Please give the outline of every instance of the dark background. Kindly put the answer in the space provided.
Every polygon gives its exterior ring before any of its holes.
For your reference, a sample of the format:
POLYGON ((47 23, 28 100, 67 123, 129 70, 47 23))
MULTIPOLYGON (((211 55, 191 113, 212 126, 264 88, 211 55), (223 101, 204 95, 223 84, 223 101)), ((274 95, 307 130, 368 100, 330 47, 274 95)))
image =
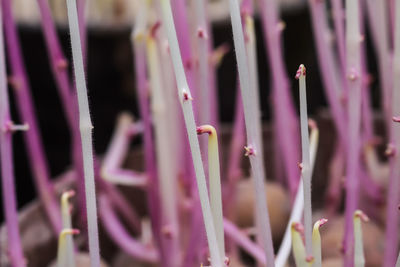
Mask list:
MULTIPOLYGON (((137 117, 137 107, 135 93, 135 82, 132 50, 130 40, 131 28, 123 28, 111 31, 88 28, 88 56, 87 77, 92 119, 95 128, 94 133, 94 147, 97 154, 104 153, 112 133, 117 115, 120 111, 126 110, 131 112, 137 117)), ((30 81, 38 118, 52 177, 59 175, 70 166, 70 144, 69 133, 48 61, 46 49, 40 27, 21 25, 19 31, 26 65, 30 81)), ((321 108, 327 106, 319 76, 316 54, 308 10, 306 7, 295 12, 285 12, 282 17, 286 24, 286 28, 283 33, 283 40, 287 71, 291 79, 293 100, 298 104, 297 83, 294 76, 300 63, 307 65, 308 100, 309 114, 314 114, 321 108)), ((231 122, 233 118, 236 92, 236 62, 233 50, 225 57, 218 71, 219 117, 224 122, 231 122)), ((18 206, 22 207, 28 202, 35 198, 35 190, 25 153, 25 148, 21 133, 15 133, 14 138, 14 154, 16 185, 18 198, 18 206)), ((270 121, 270 107, 269 102, 270 89, 269 78, 270 74, 260 21, 256 19, 259 78, 263 120, 270 121)), ((213 35, 215 46, 228 42, 233 48, 231 26, 227 20, 226 22, 213 25, 213 35)), ((60 28, 59 33, 65 53, 71 59, 69 40, 66 28, 60 28)), ((373 52, 370 46, 369 36, 367 35, 368 58, 370 71, 376 74, 376 69, 373 52)), ((375 78, 371 90, 374 107, 378 108, 379 98, 377 87, 379 81, 375 78)), ((12 99, 12 109, 14 122, 20 122, 12 99)), ((3 220, 2 204, 0 206, 0 221, 3 220)))

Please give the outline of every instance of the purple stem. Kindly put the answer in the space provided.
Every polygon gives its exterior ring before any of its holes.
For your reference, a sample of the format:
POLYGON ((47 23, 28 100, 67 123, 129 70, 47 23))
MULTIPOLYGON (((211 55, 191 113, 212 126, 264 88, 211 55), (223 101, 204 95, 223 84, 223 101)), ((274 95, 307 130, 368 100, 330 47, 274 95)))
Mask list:
POLYGON ((272 74, 271 73, 273 90, 272 96, 273 100, 276 104, 275 106, 274 119, 279 133, 277 141, 281 146, 284 160, 286 176, 288 180, 289 188, 292 196, 295 196, 299 179, 297 163, 299 162, 299 130, 293 102, 290 95, 288 78, 286 73, 283 59, 283 55, 281 39, 281 29, 279 29, 279 20, 276 4, 276 0, 261 0, 260 5, 264 34, 264 38, 268 48, 268 56, 272 74))
POLYGON ((144 140, 145 162, 145 169, 148 176, 147 199, 151 221, 153 235, 158 245, 161 252, 161 259, 163 259, 165 255, 165 251, 161 246, 162 243, 160 234, 161 228, 160 221, 160 205, 157 187, 158 189, 157 172, 155 162, 154 145, 152 135, 152 128, 150 116, 149 97, 149 90, 146 75, 146 52, 145 43, 141 42, 136 42, 134 48, 136 80, 138 101, 139 103, 139 112, 143 122, 144 134, 143 138, 144 140))
POLYGON ((102 179, 99 174, 99 169, 97 165, 95 168, 96 177, 96 181, 98 186, 105 194, 110 201, 113 206, 135 232, 140 232, 141 228, 140 216, 138 215, 127 200, 123 196, 118 190, 115 186, 102 179))
POLYGON ((262 248, 255 243, 250 240, 235 224, 230 221, 226 219, 224 219, 224 231, 227 236, 245 251, 250 255, 254 257, 257 261, 258 262, 264 264, 262 265, 266 265, 266 259, 265 254, 262 248))
POLYGON ((359 197, 360 173, 360 150, 361 102, 361 93, 363 77, 361 62, 361 43, 360 20, 359 16, 361 10, 359 1, 347 0, 346 3, 346 57, 346 69, 348 89, 348 125, 347 160, 346 178, 345 219, 345 227, 343 247, 345 252, 344 259, 344 267, 350 267, 354 265, 354 235, 353 218, 354 212, 358 207, 359 197))
POLYGON ((390 119, 392 112, 391 108, 392 92, 391 93, 392 85, 391 60, 389 24, 387 17, 390 11, 387 9, 389 4, 384 1, 374 1, 370 0, 365 3, 366 10, 368 15, 372 36, 372 40, 376 49, 376 53, 379 73, 381 92, 381 103, 383 110, 386 126, 387 133, 390 133, 391 125, 390 119))
MULTIPOLYGON (((196 208, 192 207, 190 235, 189 240, 189 245, 187 246, 182 266, 193 266, 194 263, 201 254, 202 250, 205 246, 204 244, 206 243, 204 223, 203 221, 201 208, 196 208)), ((192 199, 193 203, 200 203, 198 194, 195 194, 192 199)))
POLYGON ((102 222, 106 230, 110 237, 115 243, 119 245, 124 252, 131 256, 135 259, 145 262, 152 263, 157 263, 160 259, 157 250, 153 248, 147 246, 141 243, 133 238, 127 233, 117 217, 114 212, 108 200, 103 196, 99 199, 100 205, 100 209, 99 209, 102 222))
MULTIPOLYGON (((368 142, 372 140, 374 136, 374 124, 372 111, 369 86, 368 86, 365 81, 362 90, 362 122, 363 128, 364 141, 368 142)), ((366 74, 368 74, 366 70, 362 72, 366 74)))
POLYGON ((327 189, 326 197, 325 202, 326 202, 325 206, 327 211, 327 214, 333 216, 338 209, 341 201, 342 189, 342 182, 345 165, 345 155, 344 146, 340 141, 336 146, 331 162, 329 166, 329 183, 327 189))
POLYGON ((52 17, 49 5, 47 0, 37 0, 38 2, 44 36, 48 52, 51 67, 60 97, 64 112, 65 113, 71 134, 72 140, 72 148, 71 159, 78 173, 77 180, 77 188, 80 215, 82 225, 86 225, 86 204, 84 186, 83 162, 80 141, 79 122, 79 118, 77 98, 75 96, 75 89, 72 85, 68 72, 68 63, 62 50, 61 45, 56 32, 54 21, 52 17))
POLYGON ((362 187, 367 196, 376 204, 381 204, 384 202, 383 193, 383 189, 378 183, 373 180, 370 176, 364 169, 360 169, 360 178, 362 185, 362 187))
POLYGON ((338 52, 339 56, 340 66, 342 71, 342 75, 345 76, 346 63, 345 46, 345 42, 344 21, 345 17, 344 16, 343 4, 342 0, 331 0, 332 10, 333 8, 333 14, 335 33, 338 52))
POLYGON ((102 178, 112 182, 120 183, 128 185, 144 187, 147 183, 147 174, 127 169, 122 169, 122 165, 128 152, 131 139, 141 132, 140 125, 133 123, 133 120, 129 114, 123 114, 119 116, 116 128, 109 145, 105 154, 100 172, 102 178))
POLYGON ((13 158, 12 137, 12 129, 9 128, 12 124, 9 107, 9 98, 7 84, 4 48, 3 26, 1 12, 0 14, 0 128, 0 161, 2 182, 3 202, 3 206, 5 213, 8 247, 8 253, 11 264, 14 267, 21 267, 26 266, 23 253, 19 231, 17 204, 15 185, 13 158))
POLYGON ((11 0, 2 0, 3 8, 3 15, 5 31, 11 71, 15 88, 15 93, 20 115, 23 121, 29 125, 30 129, 24 136, 30 160, 31 169, 34 177, 36 188, 39 192, 39 196, 42 202, 53 229, 58 234, 61 230, 61 215, 58 203, 55 199, 53 185, 51 184, 48 166, 40 137, 38 126, 35 116, 36 113, 34 109, 28 81, 22 57, 22 54, 17 34, 17 30, 12 13, 11 4, 11 0))
POLYGON ((346 144, 347 142, 347 125, 346 118, 341 101, 343 96, 342 93, 343 87, 341 83, 341 77, 337 71, 337 67, 335 64, 334 55, 326 36, 328 29, 324 7, 324 2, 321 1, 309 0, 309 5, 311 13, 313 30, 314 32, 314 40, 316 44, 318 59, 322 80, 329 105, 330 105, 332 114, 340 140, 346 144))
POLYGON ((398 209, 399 201, 399 191, 400 181, 399 177, 400 169, 400 125, 392 121, 394 116, 400 116, 400 107, 397 102, 400 98, 400 38, 400 5, 399 1, 396 1, 395 6, 392 6, 396 16, 395 24, 394 43, 393 66, 392 73, 393 83, 392 94, 392 108, 391 113, 392 120, 388 121, 391 123, 390 132, 390 139, 391 143, 394 147, 395 151, 390 160, 390 172, 387 197, 386 222, 385 242, 384 267, 394 266, 399 247, 398 238, 399 231, 398 227, 399 223, 398 209))
MULTIPOLYGON (((183 64, 188 85, 191 90, 192 97, 196 100, 200 93, 195 85, 193 77, 194 77, 193 68, 194 63, 191 49, 189 24, 186 7, 186 2, 183 0, 172 0, 171 3, 174 21, 183 64)), ((194 182, 195 176, 192 158, 188 140, 185 140, 185 160, 186 172, 185 174, 190 180, 192 194, 194 209, 200 210, 200 203, 198 195, 198 191, 196 182, 194 182)), ((198 228, 194 228, 199 226, 198 222, 192 220, 192 230, 196 229, 201 232, 201 238, 196 240, 195 241, 194 236, 198 236, 199 233, 194 233, 197 231, 192 231, 193 236, 189 239, 194 241, 189 244, 190 249, 197 253, 201 250, 199 247, 206 247, 206 241, 204 227, 198 228)), ((193 106, 195 118, 198 118, 198 111, 200 107, 195 104, 200 102, 195 100, 193 106)), ((182 123, 182 131, 185 131, 184 125, 182 123)), ((202 151, 207 151, 204 149, 202 145, 202 151)), ((205 142, 201 144, 206 144, 205 142)))
MULTIPOLYGON (((190 33, 188 20, 186 8, 186 1, 182 0, 172 0, 171 3, 173 14, 177 35, 179 45, 181 53, 182 59, 189 88, 191 88, 192 97, 195 99, 199 96, 199 91, 198 93, 195 86, 194 79, 194 75, 193 71, 194 67, 193 57, 191 49, 190 37, 190 33)), ((197 115, 197 112, 194 113, 197 115)))

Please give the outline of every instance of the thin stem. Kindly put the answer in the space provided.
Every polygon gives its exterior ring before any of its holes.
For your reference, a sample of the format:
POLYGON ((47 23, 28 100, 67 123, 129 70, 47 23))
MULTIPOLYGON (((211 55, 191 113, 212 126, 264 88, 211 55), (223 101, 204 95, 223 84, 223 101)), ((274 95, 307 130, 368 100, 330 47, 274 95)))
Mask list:
POLYGON ((369 24, 372 30, 372 40, 376 49, 378 64, 380 85, 382 94, 382 106, 388 131, 390 133, 390 121, 392 109, 391 99, 392 95, 391 89, 392 83, 391 61, 390 40, 389 23, 388 18, 389 16, 388 1, 380 1, 366 0, 367 11, 369 18, 369 24))
POLYGON ((204 125, 197 128, 197 133, 200 134, 206 133, 209 135, 208 142, 208 158, 209 178, 210 200, 211 207, 216 231, 217 235, 217 241, 219 246, 219 250, 222 261, 226 260, 225 259, 225 248, 224 235, 222 202, 221 191, 220 163, 219 157, 218 140, 217 132, 214 127, 210 125, 204 125))
POLYGON ((345 53, 345 42, 344 21, 344 16, 343 1, 341 0, 331 0, 331 3, 333 11, 333 16, 336 40, 339 57, 340 63, 341 68, 343 72, 342 75, 346 76, 345 75, 346 58, 345 53))
POLYGON ((322 266, 321 249, 321 238, 319 230, 319 228, 329 221, 326 219, 320 219, 314 224, 312 236, 312 240, 313 252, 314 262, 313 266, 316 267, 320 267, 322 266))
POLYGON ((342 81, 334 55, 331 42, 325 37, 329 31, 327 23, 327 17, 323 1, 312 0, 308 0, 311 13, 312 23, 318 58, 322 80, 327 98, 339 137, 342 142, 346 143, 347 137, 347 120, 342 105, 343 96, 342 94, 344 86, 341 82, 342 81))
POLYGON ((342 197, 343 180, 346 161, 345 158, 345 151, 344 144, 339 141, 336 147, 331 161, 329 165, 329 169, 328 174, 329 178, 325 200, 326 204, 327 214, 334 215, 338 209, 340 205, 342 197))
POLYGON ((360 9, 359 0, 346 0, 346 44, 347 66, 346 70, 347 74, 349 91, 348 92, 348 116, 349 120, 347 148, 346 190, 345 211, 345 226, 344 249, 345 253, 344 260, 344 266, 349 267, 353 265, 353 251, 352 246, 354 238, 354 234, 352 224, 352 220, 353 214, 358 205, 359 191, 359 182, 360 168, 359 164, 360 150, 360 132, 361 110, 361 88, 362 84, 361 61, 361 42, 359 12, 360 9))
POLYGON ((2 8, 0 4, 0 128, 0 157, 1 175, 3 198, 3 209, 5 213, 5 217, 7 233, 8 249, 9 257, 11 265, 15 267, 21 267, 26 266, 23 253, 19 231, 17 204, 13 161, 12 132, 7 126, 12 124, 10 115, 9 98, 7 84, 6 67, 4 51, 4 48, 2 8))
POLYGON ((265 177, 265 172, 263 162, 263 153, 261 143, 261 130, 259 112, 256 107, 260 104, 256 103, 256 98, 253 84, 254 80, 250 77, 245 45, 241 19, 239 5, 237 0, 230 0, 230 13, 231 17, 234 41, 236 52, 236 58, 238 65, 238 69, 244 108, 245 120, 248 144, 247 148, 252 170, 256 199, 256 214, 259 219, 258 235, 265 250, 267 262, 267 266, 271 267, 274 266, 274 254, 270 224, 268 211, 266 203, 266 194, 264 185, 265 177))
POLYGON ((65 229, 60 232, 59 237, 58 243, 57 262, 57 266, 60 267, 71 267, 75 266, 75 262, 69 262, 68 260, 68 256, 74 253, 74 251, 70 251, 71 248, 67 245, 67 237, 70 236, 79 234, 81 232, 77 229, 65 229))
POLYGON ((55 80, 63 108, 71 134, 72 142, 72 149, 71 158, 73 163, 79 174, 77 181, 77 190, 80 215, 83 223, 86 208, 85 206, 84 183, 84 177, 82 161, 82 155, 80 142, 78 104, 75 95, 75 89, 70 80, 68 66, 68 62, 64 54, 56 31, 56 27, 53 20, 48 0, 37 0, 41 17, 42 27, 50 62, 51 67, 55 80))
POLYGON ((306 68, 301 64, 297 72, 296 77, 299 81, 300 107, 301 140, 302 146, 302 162, 301 171, 304 189, 304 214, 305 236, 305 242, 307 255, 312 255, 312 218, 311 195, 311 177, 310 154, 309 148, 310 146, 308 128, 307 102, 306 91, 306 68))
POLYGON ((354 241, 354 266, 357 267, 364 267, 365 265, 365 258, 363 248, 363 240, 362 233, 361 220, 365 222, 369 221, 368 217, 361 211, 357 209, 354 213, 353 223, 355 240, 354 241))
POLYGON ((266 263, 265 253, 264 253, 263 249, 246 236, 246 234, 241 231, 235 224, 227 219, 224 219, 224 230, 226 235, 245 251, 259 262, 265 265, 266 263))
POLYGON ((48 0, 37 0, 40 13, 41 13, 41 19, 43 31, 47 47, 52 70, 54 76, 56 80, 57 85, 61 98, 61 102, 63 106, 68 123, 71 129, 75 126, 75 120, 74 109, 70 108, 73 106, 71 102, 72 100, 72 86, 71 86, 68 74, 68 63, 64 55, 59 41, 57 35, 54 23, 52 17, 50 8, 48 0))
POLYGON ((176 33, 171 9, 170 0, 160 0, 163 14, 163 21, 166 28, 168 40, 170 45, 171 55, 175 72, 176 82, 177 80, 178 95, 181 101, 182 108, 191 150, 192 154, 192 158, 195 170, 197 184, 206 231, 211 257, 211 262, 213 266, 218 267, 222 266, 221 258, 219 252, 215 228, 213 220, 205 177, 200 151, 199 143, 196 132, 196 127, 192 105, 190 90, 187 83, 176 33))
MULTIPOLYGON (((75 195, 74 191, 70 190, 63 193, 61 199, 61 208, 63 225, 63 229, 71 229, 72 227, 71 212, 71 207, 69 201, 69 199, 75 195)), ((66 235, 65 240, 65 244, 66 248, 65 252, 66 256, 65 261, 66 266, 73 267, 75 266, 75 260, 74 247, 72 235, 66 235)))
POLYGON ((260 6, 261 16, 265 42, 267 46, 268 57, 271 68, 272 86, 272 97, 274 105, 274 122, 277 128, 277 141, 281 147, 281 154, 283 158, 284 171, 288 180, 289 188, 293 200, 299 180, 298 175, 297 163, 299 162, 299 144, 298 140, 299 132, 297 118, 296 119, 294 104, 291 98, 289 81, 284 61, 283 45, 281 39, 281 34, 284 28, 284 24, 279 21, 278 0, 260 0, 260 6))
POLYGON ((147 40, 147 53, 148 71, 150 79, 150 84, 152 91, 151 106, 154 124, 157 162, 157 168, 159 172, 159 188, 162 211, 162 231, 168 233, 168 238, 163 239, 166 243, 165 247, 168 248, 166 259, 165 266, 175 266, 179 265, 180 254, 179 239, 179 227, 178 222, 177 199, 176 197, 177 193, 177 178, 170 152, 174 149, 171 145, 171 134, 169 124, 169 110, 166 102, 166 98, 160 67, 161 63, 156 44, 154 33, 149 33, 147 40))
MULTIPOLYGON (((303 183, 299 183, 298 189, 296 195, 289 221, 286 228, 285 233, 276 257, 275 261, 276 267, 284 267, 286 263, 290 253, 291 245, 291 227, 293 222, 300 221, 303 213, 304 201, 303 183)), ((310 124, 311 131, 310 136, 310 156, 311 160, 310 167, 311 165, 311 170, 313 173, 316 158, 319 136, 319 131, 316 125, 312 120, 310 124)))
POLYGON ((92 267, 96 267, 100 265, 99 245, 98 234, 96 195, 94 176, 92 137, 92 129, 93 127, 91 121, 87 93, 81 44, 77 10, 76 4, 76 0, 67 0, 68 17, 71 39, 72 51, 74 67, 74 71, 76 83, 79 109, 79 116, 81 136, 84 169, 87 216, 88 229, 89 249, 92 267))
POLYGON ((50 181, 50 173, 43 146, 42 141, 40 137, 38 123, 35 116, 36 113, 33 104, 31 93, 20 46, 16 25, 13 16, 10 0, 2 0, 2 12, 6 37, 6 41, 11 71, 19 114, 22 120, 29 125, 29 129, 24 136, 28 154, 30 166, 34 177, 35 185, 42 203, 44 206, 46 214, 49 219, 54 232, 58 234, 61 230, 61 215, 58 203, 54 195, 53 185, 50 181))
POLYGON ((198 105, 202 107, 199 110, 199 123, 204 124, 211 123, 211 97, 212 92, 211 92, 209 76, 210 72, 208 41, 209 37, 208 29, 206 19, 205 1, 200 0, 196 0, 194 5, 196 14, 195 19, 198 28, 197 31, 197 54, 199 65, 197 72, 197 81, 198 79, 197 87, 200 93, 199 98, 200 100, 198 105))
POLYGON ((143 125, 144 132, 143 141, 144 139, 145 165, 145 170, 148 176, 147 199, 152 226, 153 235, 160 247, 161 251, 160 222, 160 208, 158 193, 157 170, 155 164, 155 157, 151 119, 151 114, 150 110, 148 85, 146 75, 146 45, 145 41, 147 20, 147 4, 142 1, 136 21, 134 30, 131 37, 134 49, 133 53, 135 57, 134 60, 136 79, 136 90, 138 101, 139 111, 143 125))
POLYGON ((132 208, 130 204, 118 190, 112 184, 108 183, 102 179, 97 179, 99 188, 104 191, 108 198, 111 202, 113 206, 129 225, 134 232, 140 232, 141 226, 140 218, 136 211, 132 208))
MULTIPOLYGON (((399 247, 397 237, 399 232, 398 227, 399 221, 398 212, 400 179, 399 181, 400 165, 400 124, 392 122, 391 129, 391 142, 394 146, 394 148, 397 152, 390 159, 390 172, 387 197, 386 225, 385 242, 384 267, 393 266, 395 262, 399 247)), ((400 5, 397 0, 395 3, 395 23, 394 46, 393 69, 392 110, 391 116, 400 116, 400 106, 398 102, 400 98, 400 5)))

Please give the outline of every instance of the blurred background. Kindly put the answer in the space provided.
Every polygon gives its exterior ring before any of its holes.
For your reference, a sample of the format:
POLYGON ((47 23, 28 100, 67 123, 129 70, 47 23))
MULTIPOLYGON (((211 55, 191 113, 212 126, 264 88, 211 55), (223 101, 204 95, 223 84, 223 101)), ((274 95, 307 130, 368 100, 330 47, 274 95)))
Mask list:
MULTIPOLYGON (((100 155, 105 152, 116 122, 117 115, 122 111, 129 111, 138 119, 133 62, 134 57, 130 37, 135 14, 135 2, 141 0, 88 1, 87 58, 87 78, 92 117, 94 128, 94 146, 96 153, 100 155)), ((36 1, 14 0, 15 15, 18 20, 20 39, 45 149, 50 166, 52 177, 56 177, 70 167, 70 137, 66 122, 51 71, 44 41, 36 1)), ((311 117, 315 116, 327 107, 321 84, 308 7, 305 1, 293 0, 282 0, 281 16, 286 26, 283 32, 283 42, 287 72, 292 83, 291 89, 294 103, 298 104, 297 81, 293 78, 300 63, 307 66, 308 108, 311 117)), ((210 16, 213 21, 212 33, 215 47, 227 43, 231 49, 224 58, 218 70, 219 119, 224 123, 232 123, 236 96, 236 63, 233 51, 232 31, 228 14, 228 1, 210 1, 210 16)), ((26 156, 25 145, 22 137, 23 133, 16 133, 14 137, 14 155, 16 184, 19 208, 35 198, 35 190, 26 156)), ((256 16, 259 80, 263 121, 270 123, 270 70, 259 18, 256 16)), ((50 0, 54 16, 58 23, 58 33, 62 42, 64 53, 71 59, 70 43, 66 23, 65 1, 50 0)), ((372 50, 368 29, 366 35, 369 71, 372 75, 371 96, 375 110, 379 108, 378 80, 374 54, 372 50)), ((12 116, 16 122, 21 122, 16 111, 11 89, 12 116)), ((3 210, 0 211, 0 221, 3 221, 3 210)), ((132 145, 137 145, 142 141, 138 139, 132 145)))

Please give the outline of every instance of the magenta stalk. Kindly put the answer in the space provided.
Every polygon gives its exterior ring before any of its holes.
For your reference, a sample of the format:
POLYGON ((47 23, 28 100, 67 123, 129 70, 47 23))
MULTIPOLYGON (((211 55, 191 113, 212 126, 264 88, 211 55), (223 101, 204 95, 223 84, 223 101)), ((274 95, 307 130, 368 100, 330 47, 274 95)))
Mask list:
MULTIPOLYGON (((11 264, 14 267, 22 267, 26 266, 23 253, 19 231, 17 204, 15 185, 13 158, 12 137, 12 129, 13 123, 11 120, 9 106, 9 98, 7 84, 5 59, 4 48, 2 13, 0 12, 0 128, 0 157, 1 175, 3 199, 3 206, 5 213, 5 217, 7 233, 8 247, 8 251, 11 264)), ((0 5, 0 11, 2 10, 0 5)))
POLYGON ((367 11, 369 18, 369 24, 372 30, 372 38, 376 51, 378 62, 379 75, 382 98, 381 104, 383 108, 384 116, 386 124, 386 128, 389 134, 391 126, 390 121, 392 110, 391 105, 392 93, 391 89, 392 85, 391 58, 389 23, 388 18, 389 13, 388 6, 389 6, 388 1, 375 1, 367 0, 365 2, 367 11))
POLYGON ((361 42, 359 12, 360 10, 359 1, 346 0, 346 45, 347 65, 346 69, 348 86, 348 123, 347 164, 345 188, 346 186, 345 213, 345 230, 343 247, 344 251, 344 266, 349 267, 353 266, 353 257, 354 253, 353 246, 354 239, 353 218, 353 212, 357 209, 359 197, 359 182, 360 168, 359 164, 360 152, 360 140, 361 112, 361 92, 362 84, 361 61, 361 42))
POLYGON ((267 44, 267 48, 269 63, 271 67, 272 87, 272 98, 274 102, 274 119, 277 129, 277 141, 280 145, 282 149, 281 154, 282 155, 285 173, 287 178, 292 199, 294 199, 296 192, 298 181, 298 173, 297 164, 299 160, 299 141, 298 143, 299 130, 293 102, 291 99, 287 74, 285 70, 281 40, 280 36, 284 26, 279 21, 278 13, 276 5, 278 1, 274 0, 261 0, 260 5, 265 43, 267 44))
MULTIPOLYGON (((390 172, 387 197, 386 229, 385 236, 385 242, 384 267, 394 266, 399 247, 397 238, 399 231, 398 227, 399 221, 398 207, 399 201, 399 190, 400 182, 399 178, 400 168, 400 124, 396 122, 396 117, 392 123, 390 120, 391 126, 391 143, 393 144, 396 151, 390 159, 390 172)), ((400 4, 396 0, 395 7, 396 17, 394 42, 393 75, 392 104, 391 102, 392 110, 391 116, 400 116, 400 106, 398 102, 400 98, 400 80, 399 78, 400 72, 400 4)))
POLYGON ((210 86, 211 86, 209 76, 210 72, 209 55, 209 49, 208 45, 209 35, 208 28, 206 22, 206 12, 205 1, 200 0, 196 0, 194 6, 195 12, 195 20, 197 24, 197 33, 196 37, 197 45, 197 56, 199 63, 198 69, 196 67, 197 77, 197 86, 199 93, 199 105, 202 109, 199 109, 199 123, 202 124, 211 123, 211 101, 210 101, 212 94, 210 86))
POLYGON ((144 188, 147 184, 147 174, 127 169, 122 169, 122 165, 128 152, 130 142, 133 137, 141 132, 141 124, 133 122, 133 118, 127 113, 122 113, 117 120, 117 127, 111 139, 110 144, 105 154, 100 171, 100 176, 107 181, 114 184, 121 185, 134 186, 144 188))
POLYGON ((334 26, 335 30, 336 42, 338 50, 340 64, 342 71, 342 75, 345 76, 346 57, 345 52, 345 42, 344 21, 344 15, 343 2, 340 0, 331 0, 331 2, 333 13, 334 26))
POLYGON ((13 18, 10 0, 2 0, 3 16, 4 26, 6 37, 6 41, 9 58, 11 73, 14 82, 16 98, 20 117, 23 121, 29 125, 29 129, 24 136, 28 152, 29 160, 38 193, 54 231, 58 234, 61 230, 61 215, 59 207, 54 195, 53 187, 50 181, 50 176, 48 166, 39 132, 38 124, 34 114, 36 114, 32 101, 29 84, 24 65, 15 23, 13 18))
POLYGON ((314 36, 314 40, 316 44, 317 53, 321 76, 327 98, 339 137, 342 142, 346 143, 347 137, 347 117, 343 109, 342 101, 344 96, 343 91, 344 87, 341 83, 342 80, 340 74, 337 70, 337 66, 331 45, 326 37, 328 31, 328 27, 326 19, 326 13, 324 9, 324 2, 312 0, 308 0, 311 14, 314 36))
POLYGON ((159 255, 157 250, 153 247, 141 243, 130 236, 129 235, 124 228, 124 227, 120 222, 114 212, 111 205, 105 196, 100 196, 99 207, 100 207, 99 211, 100 217, 105 228, 108 233, 115 243, 119 245, 122 250, 134 258, 144 262, 151 263, 159 263, 159 255))
POLYGON ((79 210, 83 219, 85 216, 85 202, 83 174, 82 155, 80 144, 78 108, 78 104, 75 98, 75 89, 71 83, 68 71, 68 63, 62 50, 60 42, 57 36, 54 22, 51 13, 49 5, 47 0, 37 0, 38 2, 44 36, 49 57, 51 67, 56 83, 63 107, 64 113, 66 117, 72 139, 72 148, 71 159, 75 166, 78 172, 77 183, 79 202, 79 210))
POLYGON ((244 232, 240 229, 232 222, 225 218, 223 222, 224 226, 224 231, 227 237, 228 237, 240 247, 259 262, 265 265, 266 261, 265 254, 262 248, 255 243, 249 238, 248 238, 244 232))

